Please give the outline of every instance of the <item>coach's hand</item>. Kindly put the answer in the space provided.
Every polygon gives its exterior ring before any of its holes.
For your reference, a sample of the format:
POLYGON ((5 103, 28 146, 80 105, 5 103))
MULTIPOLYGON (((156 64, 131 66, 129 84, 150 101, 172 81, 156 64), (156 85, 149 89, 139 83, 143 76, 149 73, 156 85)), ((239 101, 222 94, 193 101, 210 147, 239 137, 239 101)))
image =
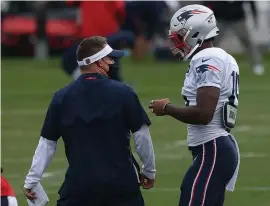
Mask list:
POLYGON ((144 175, 142 174, 141 173, 140 179, 141 185, 143 189, 151 189, 154 185, 154 180, 156 179, 150 179, 144 175))
POLYGON ((161 116, 165 115, 165 111, 164 110, 166 105, 170 103, 170 100, 167 98, 163 99, 157 100, 152 100, 150 103, 149 108, 151 109, 152 113, 153 113, 157 116, 161 116))
POLYGON ((26 197, 30 200, 32 200, 37 199, 36 194, 37 193, 32 192, 31 189, 29 189, 23 188, 23 191, 26 197))

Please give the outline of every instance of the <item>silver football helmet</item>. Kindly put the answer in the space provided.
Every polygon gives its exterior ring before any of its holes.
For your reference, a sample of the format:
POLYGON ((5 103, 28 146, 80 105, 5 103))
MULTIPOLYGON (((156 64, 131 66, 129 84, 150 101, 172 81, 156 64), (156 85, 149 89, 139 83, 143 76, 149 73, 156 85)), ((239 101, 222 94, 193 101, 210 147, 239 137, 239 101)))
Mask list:
POLYGON ((195 4, 193 5, 189 5, 182 8, 177 11, 173 16, 170 23, 169 38, 173 44, 173 46, 171 49, 172 53, 180 59, 184 61, 188 59, 202 44, 206 40, 216 36, 219 34, 219 30, 216 24, 216 19, 212 10, 202 5, 195 4))

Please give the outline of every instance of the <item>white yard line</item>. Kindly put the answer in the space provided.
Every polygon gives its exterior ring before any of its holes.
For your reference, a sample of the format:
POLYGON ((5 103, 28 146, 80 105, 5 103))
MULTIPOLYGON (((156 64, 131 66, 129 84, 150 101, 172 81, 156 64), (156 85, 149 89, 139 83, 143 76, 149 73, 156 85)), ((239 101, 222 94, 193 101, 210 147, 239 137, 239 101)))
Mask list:
POLYGON ((175 140, 177 141, 173 141, 173 143, 169 143, 168 145, 168 143, 164 145, 164 143, 162 143, 162 150, 165 151, 169 151, 176 148, 183 147, 187 147, 187 140, 175 140))
POLYGON ((38 91, 32 90, 10 90, 6 89, 2 92, 2 96, 8 96, 21 95, 25 96, 30 95, 37 95, 39 96, 44 95, 53 95, 54 90, 36 90, 38 91))
MULTIPOLYGON (((10 138, 11 137, 21 137, 28 138, 30 136, 38 136, 40 132, 38 128, 36 131, 32 130, 28 130, 12 129, 2 129, 2 136, 6 136, 10 138)), ((16 148, 14 145, 13 146, 16 148)), ((38 138, 37 139, 38 141, 38 138)))
MULTIPOLYGON (((59 176, 63 176, 64 177, 66 170, 56 170, 52 172, 44 172, 44 174, 42 176, 43 179, 46 179, 46 181, 51 178, 59 176)), ((25 178, 26 174, 10 173, 12 174, 8 174, 5 176, 9 179, 20 179, 25 178)), ((57 182, 57 185, 59 185, 59 182, 57 182)))
MULTIPOLYGON (((157 149, 159 149, 156 151, 169 151, 182 147, 187 147, 187 143, 186 139, 184 140, 178 140, 174 141, 171 143, 162 142, 162 143, 159 142, 155 143, 157 149)), ((240 125, 233 129, 233 133, 247 133, 253 130, 255 131, 256 129, 256 127, 252 127, 249 125, 240 125)), ((245 140, 248 138, 243 138, 241 137, 237 139, 239 143, 243 143, 247 141, 245 140)), ((269 127, 265 125, 264 127, 267 128, 269 127)), ((173 159, 173 158, 174 157, 170 158, 173 159)), ((260 128, 262 127, 261 125, 260 128)))
POLYGON ((261 153, 249 152, 245 152, 241 153, 240 151, 240 157, 243 158, 264 158, 268 156, 269 155, 261 153))
POLYGON ((253 128, 251 126, 247 125, 238 125, 240 126, 236 126, 233 130, 233 132, 242 133, 243 132, 247 132, 251 130, 253 128))
MULTIPOLYGON (((156 152, 156 160, 173 160, 190 159, 192 158, 191 155, 187 154, 167 153, 160 153, 156 152)), ((32 157, 28 157, 30 158, 4 158, 2 161, 2 162, 7 163, 12 163, 16 164, 25 163, 31 163, 32 159, 32 157)), ((269 155, 264 153, 248 152, 240 152, 241 159, 242 158, 265 158, 269 156, 269 155)), ((62 158, 54 158, 52 161, 52 163, 54 163, 58 162, 59 163, 68 161, 64 157, 62 158)), ((136 154, 133 155, 137 156, 136 154)))
POLYGON ((268 122, 270 118, 270 114, 259 114, 257 117, 258 119, 263 120, 268 120, 268 122))
MULTIPOLYGON (((190 159, 192 158, 191 154, 186 154, 168 153, 160 153, 156 152, 156 160, 174 160, 190 159)), ((269 156, 269 155, 264 153, 248 152, 241 152, 240 150, 240 157, 243 158, 265 158, 269 156)))
POLYGON ((55 176, 56 173, 54 172, 44 172, 44 175, 43 173, 42 178, 46 179, 47 178, 55 176))
POLYGON ((190 155, 173 154, 166 153, 160 154, 156 153, 156 160, 158 161, 162 161, 166 160, 166 161, 170 160, 172 161, 177 160, 188 159, 192 160, 192 156, 190 155))
MULTIPOLYGON (((3 89, 5 90, 1 92, 2 96, 12 96, 16 95, 27 96, 38 96, 49 95, 50 99, 53 96, 54 90, 45 89, 43 90, 19 90, 15 90, 3 89)), ((259 87, 249 86, 249 85, 240 89, 241 92, 246 92, 250 93, 257 92, 261 92, 266 91, 264 92, 270 91, 270 87, 259 87)), ((172 91, 172 90, 178 92, 180 91, 180 86, 179 88, 173 87, 170 85, 163 85, 161 86, 155 85, 155 91, 161 91, 165 92, 172 91)), ((153 90, 153 86, 145 86, 143 94, 144 93, 151 93, 153 90)))
MULTIPOLYGON (((236 193, 238 191, 251 191, 262 192, 266 192, 270 191, 270 186, 256 186, 252 187, 236 187, 235 189, 236 193)), ((154 188, 150 190, 147 190, 147 192, 180 192, 180 188, 154 188)))
MULTIPOLYGON (((3 158, 2 161, 4 163, 18 163, 16 164, 25 163, 31 163, 32 159, 32 157, 28 157, 30 158, 3 158)), ((66 160, 66 158, 53 158, 52 163, 57 162, 65 162, 66 160)))
MULTIPOLYGON (((248 187, 236 187, 235 191, 233 192, 268 192, 270 191, 270 187, 268 186, 253 186, 248 187)), ((152 188, 154 189, 147 190, 143 190, 144 192, 157 193, 162 192, 162 193, 166 192, 173 193, 175 192, 180 193, 180 188, 152 188)), ((47 195, 58 195, 57 192, 59 188, 60 188, 62 183, 59 183, 58 187, 55 187, 55 190, 51 189, 46 190, 47 184, 44 188, 47 195)), ((21 195, 23 194, 21 190, 19 190, 15 192, 17 193, 15 194, 21 195)))
POLYGON ((46 108, 41 108, 39 109, 16 109, 8 110, 10 109, 2 110, 1 112, 1 116, 24 116, 39 115, 46 114, 46 108))

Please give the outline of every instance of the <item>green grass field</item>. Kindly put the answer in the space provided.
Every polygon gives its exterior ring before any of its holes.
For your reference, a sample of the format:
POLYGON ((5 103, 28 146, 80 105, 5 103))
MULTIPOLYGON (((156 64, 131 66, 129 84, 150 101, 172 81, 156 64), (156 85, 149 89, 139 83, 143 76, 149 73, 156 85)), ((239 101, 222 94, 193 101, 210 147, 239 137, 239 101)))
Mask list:
MULTIPOLYGON (((21 190, 24 180, 30 166, 33 154, 37 145, 46 110, 55 90, 67 84, 71 80, 59 69, 60 61, 56 58, 46 62, 39 62, 29 59, 8 59, 2 60, 2 108, 1 112, 2 118, 2 164, 5 177, 9 180, 16 192, 20 206, 27 205, 21 190)), ((168 117, 156 117, 148 111, 147 106, 151 99, 169 97, 173 103, 183 105, 181 90, 187 65, 179 62, 171 63, 158 63, 150 58, 140 63, 131 62, 129 58, 123 60, 123 74, 125 81, 133 86, 140 98, 152 121, 151 132, 156 155, 157 174, 155 188, 151 190, 143 192, 147 206, 173 206, 178 204, 180 183, 187 168, 191 163, 191 158, 186 145, 186 125, 168 117)), ((263 76, 259 77, 252 74, 247 59, 242 56, 238 56, 240 71, 240 108, 237 125, 233 132, 239 143, 241 154, 241 161, 240 172, 235 192, 227 194, 225 206, 270 206, 270 125, 270 96, 270 70, 263 76)), ((62 183, 67 166, 62 141, 59 141, 58 150, 42 181, 50 200, 49 205, 54 205, 58 197, 57 192, 62 183)), ((266 69, 270 68, 270 55, 264 57, 266 69)))

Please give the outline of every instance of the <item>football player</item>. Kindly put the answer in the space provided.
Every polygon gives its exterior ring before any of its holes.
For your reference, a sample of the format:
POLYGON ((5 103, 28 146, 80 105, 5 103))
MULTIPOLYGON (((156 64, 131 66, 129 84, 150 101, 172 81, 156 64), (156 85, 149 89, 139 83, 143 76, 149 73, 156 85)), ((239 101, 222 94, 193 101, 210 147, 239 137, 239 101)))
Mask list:
POLYGON ((180 61, 191 60, 185 78, 182 93, 185 101, 186 107, 182 108, 170 103, 168 98, 156 100, 152 100, 149 107, 153 113, 159 116, 167 115, 187 124, 188 130, 187 143, 189 149, 193 156, 193 163, 188 169, 183 179, 181 187, 180 206, 219 206, 223 205, 225 196, 225 189, 233 191, 237 177, 240 163, 240 158, 238 146, 234 137, 230 134, 230 130, 235 126, 237 112, 239 92, 239 70, 237 62, 232 56, 222 49, 213 46, 213 40, 219 33, 213 11, 206 7, 201 5, 189 5, 182 8, 175 13, 172 18, 170 24, 169 38, 173 44, 171 51, 180 61))

